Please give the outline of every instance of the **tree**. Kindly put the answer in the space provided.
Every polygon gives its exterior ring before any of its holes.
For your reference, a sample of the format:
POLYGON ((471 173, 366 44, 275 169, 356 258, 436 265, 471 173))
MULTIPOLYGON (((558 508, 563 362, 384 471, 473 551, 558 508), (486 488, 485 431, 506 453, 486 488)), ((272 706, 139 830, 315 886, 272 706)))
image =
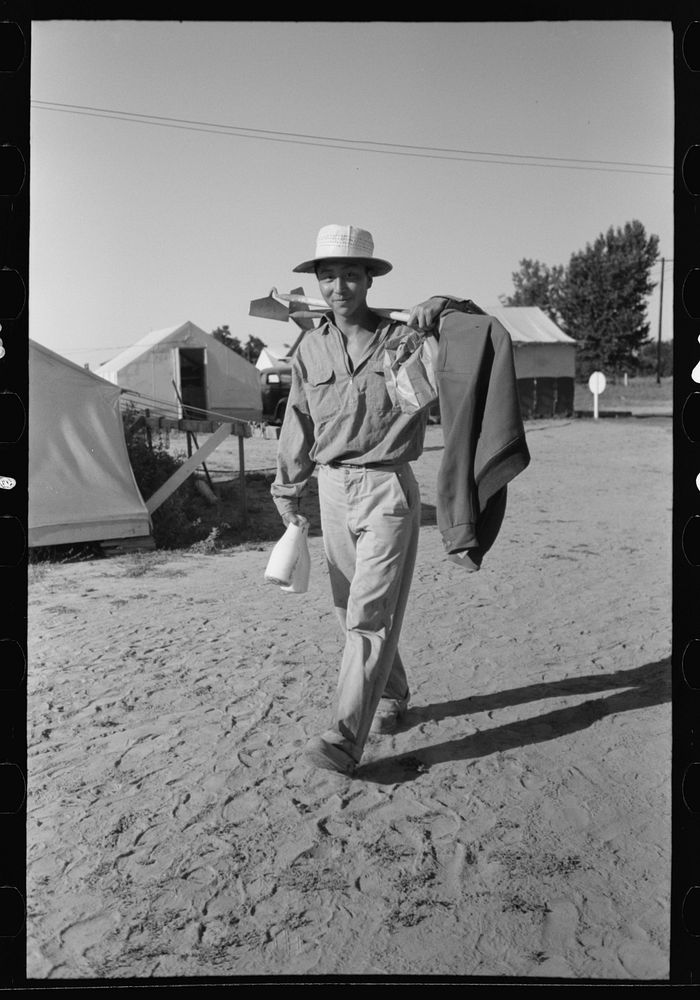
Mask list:
POLYGON ((232 335, 228 325, 224 325, 216 328, 211 334, 216 340, 237 353, 243 355, 243 347, 239 338, 232 335))
POLYGON ((248 340, 245 345, 241 343, 239 338, 232 335, 228 325, 224 325, 216 328, 211 334, 216 340, 240 355, 244 357, 252 363, 256 362, 262 350, 266 345, 261 339, 255 336, 249 335, 248 340))
POLYGON ((657 339, 652 338, 644 342, 641 346, 638 357, 638 375, 657 375, 657 367, 660 377, 673 376, 673 339, 662 341, 659 346, 657 339))
POLYGON ((243 350, 244 356, 252 363, 256 362, 261 352, 267 345, 259 338, 250 334, 243 350))
POLYGON ((658 236, 647 237, 642 222, 634 221, 616 229, 611 227, 583 250, 573 254, 566 271, 560 303, 562 325, 566 333, 578 341, 577 360, 577 374, 584 378, 597 368, 618 375, 624 370, 637 370, 640 347, 648 339, 649 329, 646 314, 646 300, 655 286, 650 277, 650 271, 658 256, 658 236))
POLYGON ((576 373, 578 378, 585 379, 597 368, 615 375, 638 370, 641 347, 648 340, 649 326, 646 316, 646 301, 654 286, 650 278, 650 271, 658 256, 658 236, 647 236, 641 222, 634 220, 617 229, 611 227, 583 250, 573 253, 566 268, 559 266, 550 267, 535 260, 521 259, 520 270, 512 274, 515 291, 512 295, 499 297, 503 305, 514 306, 537 305, 570 336, 577 340, 576 373))
POLYGON ((536 260, 524 258, 519 261, 520 270, 511 274, 515 290, 511 296, 498 296, 503 306, 539 306, 558 325, 561 320, 559 305, 562 284, 565 272, 562 265, 551 267, 536 260))

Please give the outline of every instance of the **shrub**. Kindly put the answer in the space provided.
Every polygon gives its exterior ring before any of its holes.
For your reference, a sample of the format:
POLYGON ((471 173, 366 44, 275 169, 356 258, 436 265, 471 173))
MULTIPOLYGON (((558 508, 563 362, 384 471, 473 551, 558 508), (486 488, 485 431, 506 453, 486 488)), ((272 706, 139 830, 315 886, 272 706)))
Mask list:
MULTIPOLYGON (((149 434, 136 409, 130 404, 123 413, 126 442, 130 461, 137 484, 144 498, 148 499, 181 467, 183 461, 170 454, 161 433, 149 434)), ((197 495, 190 477, 174 491, 152 514, 152 533, 157 548, 177 548, 197 540, 199 536, 195 522, 197 506, 197 495)))
POLYGON ((648 340, 641 345, 638 358, 638 369, 640 375, 656 375, 658 367, 661 378, 673 375, 673 340, 661 341, 660 346, 656 340, 648 340))

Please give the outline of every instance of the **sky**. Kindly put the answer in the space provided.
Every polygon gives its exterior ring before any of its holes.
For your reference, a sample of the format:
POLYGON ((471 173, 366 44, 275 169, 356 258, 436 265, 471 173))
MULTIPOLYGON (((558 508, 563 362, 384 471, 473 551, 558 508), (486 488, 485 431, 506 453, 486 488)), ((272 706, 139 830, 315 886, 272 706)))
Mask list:
MULTIPOLYGON (((297 326, 249 316, 250 300, 300 286, 318 298, 315 276, 292 273, 294 265, 313 256, 318 228, 330 223, 358 225, 373 232, 376 255, 391 261, 395 269, 371 287, 370 306, 408 308, 436 293, 468 297, 487 310, 513 291, 512 275, 524 257, 561 265, 604 231, 636 219, 659 238, 659 255, 666 259, 662 310, 658 287, 647 304, 651 336, 672 337, 673 221, 673 42, 671 21, 618 20, 507 22, 334 22, 58 20, 32 22, 29 337, 93 371, 150 332, 191 322, 208 332, 224 324, 244 343, 254 335, 280 356, 297 335, 297 326)), ((651 274, 659 282, 661 264, 651 274)))

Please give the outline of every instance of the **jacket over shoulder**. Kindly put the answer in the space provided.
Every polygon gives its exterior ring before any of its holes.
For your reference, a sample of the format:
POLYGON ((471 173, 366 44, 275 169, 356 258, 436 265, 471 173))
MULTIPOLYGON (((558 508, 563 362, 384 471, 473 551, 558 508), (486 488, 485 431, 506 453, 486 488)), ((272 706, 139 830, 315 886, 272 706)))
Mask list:
POLYGON ((445 311, 441 319, 437 371, 442 428, 445 448, 438 474, 437 519, 445 549, 452 560, 468 570, 478 570, 484 555, 497 537, 505 513, 507 484, 526 468, 530 461, 520 408, 510 335, 498 320, 485 314, 472 314, 461 311, 445 311))

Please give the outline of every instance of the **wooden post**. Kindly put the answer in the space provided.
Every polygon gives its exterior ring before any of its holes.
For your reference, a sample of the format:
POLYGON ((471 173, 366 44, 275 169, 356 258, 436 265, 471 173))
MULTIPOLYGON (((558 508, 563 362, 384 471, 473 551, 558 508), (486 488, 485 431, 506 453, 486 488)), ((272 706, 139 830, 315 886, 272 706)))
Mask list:
POLYGON ((209 437, 208 441, 183 464, 146 502, 146 508, 151 515, 194 470, 231 432, 231 423, 223 423, 218 430, 209 437))
MULTIPOLYGON (((146 423, 146 430, 147 444, 150 452, 153 453, 152 438, 150 424, 146 423)), ((147 408, 145 411, 145 416, 148 417, 150 416, 150 409, 147 408)))
MULTIPOLYGON (((192 456, 192 442, 194 442, 195 449, 199 450, 199 445, 195 433, 187 429, 186 434, 188 459, 192 456)), ((182 398, 175 381, 170 380, 175 392, 182 411, 183 420, 186 416, 185 407, 182 398)), ((213 492, 213 485, 206 465, 203 461, 202 465, 209 487, 213 492)))
POLYGON ((245 476, 244 443, 244 436, 238 435, 239 461, 239 480, 241 497, 240 500, 240 506, 243 526, 246 527, 248 522, 247 513, 246 483, 245 476))
POLYGON ((656 380, 658 386, 661 382, 661 346, 662 324, 663 292, 664 272, 665 258, 661 257, 661 264, 660 292, 659 307, 659 318, 658 325, 657 348, 657 363, 656 380))
MULTIPOLYGON (((206 463, 202 461, 202 467, 204 471, 209 488, 214 492, 214 487, 206 463)), ((187 432, 189 446, 190 435, 196 449, 200 449, 196 435, 192 430, 187 432)), ((188 455, 191 455, 191 450, 188 446, 188 455)))

